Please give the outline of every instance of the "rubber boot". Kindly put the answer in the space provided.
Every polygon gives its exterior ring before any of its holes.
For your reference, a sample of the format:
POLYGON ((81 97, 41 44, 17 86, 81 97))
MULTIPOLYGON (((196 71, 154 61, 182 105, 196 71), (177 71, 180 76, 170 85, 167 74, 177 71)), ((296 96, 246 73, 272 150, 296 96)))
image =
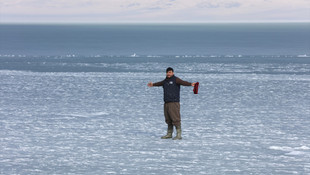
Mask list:
POLYGON ((176 137, 173 138, 173 140, 181 140, 182 139, 181 134, 182 130, 181 132, 181 126, 176 126, 176 129, 177 133, 176 137))
POLYGON ((166 135, 161 137, 161 139, 168 139, 172 138, 173 129, 173 125, 168 125, 167 134, 166 135))

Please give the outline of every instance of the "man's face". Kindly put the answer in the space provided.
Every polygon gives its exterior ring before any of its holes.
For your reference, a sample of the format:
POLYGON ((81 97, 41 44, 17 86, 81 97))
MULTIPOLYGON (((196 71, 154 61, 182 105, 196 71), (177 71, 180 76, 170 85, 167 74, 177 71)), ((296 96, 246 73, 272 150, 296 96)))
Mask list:
POLYGON ((171 78, 174 74, 174 72, 172 71, 168 71, 166 74, 167 79, 168 78, 171 78))

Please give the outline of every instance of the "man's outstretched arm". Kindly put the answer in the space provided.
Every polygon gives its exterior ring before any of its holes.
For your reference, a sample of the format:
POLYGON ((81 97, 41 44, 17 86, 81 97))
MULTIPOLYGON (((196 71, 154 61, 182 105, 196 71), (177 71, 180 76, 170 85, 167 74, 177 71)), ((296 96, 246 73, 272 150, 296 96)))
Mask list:
POLYGON ((163 86, 164 85, 164 81, 161 81, 159 82, 154 83, 150 82, 148 84, 149 87, 158 86, 163 86))
POLYGON ((180 85, 187 86, 195 86, 196 83, 192 83, 185 81, 181 80, 180 78, 176 78, 176 83, 180 85))

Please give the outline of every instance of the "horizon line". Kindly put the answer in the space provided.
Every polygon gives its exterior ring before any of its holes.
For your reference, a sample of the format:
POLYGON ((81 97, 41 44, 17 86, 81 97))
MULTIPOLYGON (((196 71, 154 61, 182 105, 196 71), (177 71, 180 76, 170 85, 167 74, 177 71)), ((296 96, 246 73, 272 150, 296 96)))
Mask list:
POLYGON ((107 22, 109 21, 103 22, 84 22, 86 21, 80 22, 73 22, 75 21, 69 22, 64 21, 46 22, 39 21, 37 22, 32 21, 22 22, 23 21, 16 22, 12 21, 6 22, 0 22, 0 25, 5 24, 14 24, 18 25, 21 24, 28 25, 35 24, 48 25, 52 24, 59 25, 70 25, 81 24, 79 25, 87 24, 91 25, 91 24, 95 25, 114 24, 133 24, 131 25, 138 24, 187 24, 235 24, 241 23, 239 24, 247 23, 251 24, 266 23, 310 23, 310 20, 279 20, 271 21, 273 20, 270 20, 266 21, 123 21, 107 22))

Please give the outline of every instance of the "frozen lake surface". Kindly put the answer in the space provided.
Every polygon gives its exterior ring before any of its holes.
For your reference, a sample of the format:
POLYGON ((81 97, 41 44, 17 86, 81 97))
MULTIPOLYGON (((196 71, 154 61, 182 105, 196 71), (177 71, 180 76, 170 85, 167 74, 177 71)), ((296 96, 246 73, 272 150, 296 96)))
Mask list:
POLYGON ((156 82, 164 78, 164 69, 171 64, 151 63, 138 64, 117 63, 98 66, 123 69, 129 71, 83 72, 34 72, 14 70, 0 70, 0 174, 7 174, 201 174, 310 174, 310 78, 308 73, 297 73, 308 71, 309 64, 287 65, 283 67, 277 65, 261 64, 248 66, 263 73, 253 73, 239 64, 226 64, 217 68, 216 64, 184 63, 175 64, 176 76, 191 82, 200 81, 199 95, 194 95, 191 87, 181 87, 181 112, 183 132, 183 140, 177 141, 159 139, 167 132, 163 114, 163 95, 162 88, 149 88, 145 85, 150 81, 156 82), (201 70, 214 68, 217 73, 205 72, 201 70), (131 71, 132 67, 140 70, 144 67, 145 71, 131 71), (264 71, 273 69, 275 73, 264 73, 264 71))
POLYGON ((6 24, 0 25, 0 174, 8 175, 15 174, 35 175, 40 174, 104 174, 140 175, 163 174, 176 175, 259 174, 263 175, 272 174, 284 175, 299 174, 310 174, 310 23, 241 23, 211 24, 189 24, 85 25, 14 25, 6 24), (193 95, 192 87, 181 87, 181 112, 183 135, 182 141, 164 140, 160 139, 166 132, 167 127, 164 121, 162 88, 148 88, 146 83, 160 81, 165 78, 165 69, 170 66, 175 69, 176 76, 191 82, 200 81, 199 95, 193 95))

